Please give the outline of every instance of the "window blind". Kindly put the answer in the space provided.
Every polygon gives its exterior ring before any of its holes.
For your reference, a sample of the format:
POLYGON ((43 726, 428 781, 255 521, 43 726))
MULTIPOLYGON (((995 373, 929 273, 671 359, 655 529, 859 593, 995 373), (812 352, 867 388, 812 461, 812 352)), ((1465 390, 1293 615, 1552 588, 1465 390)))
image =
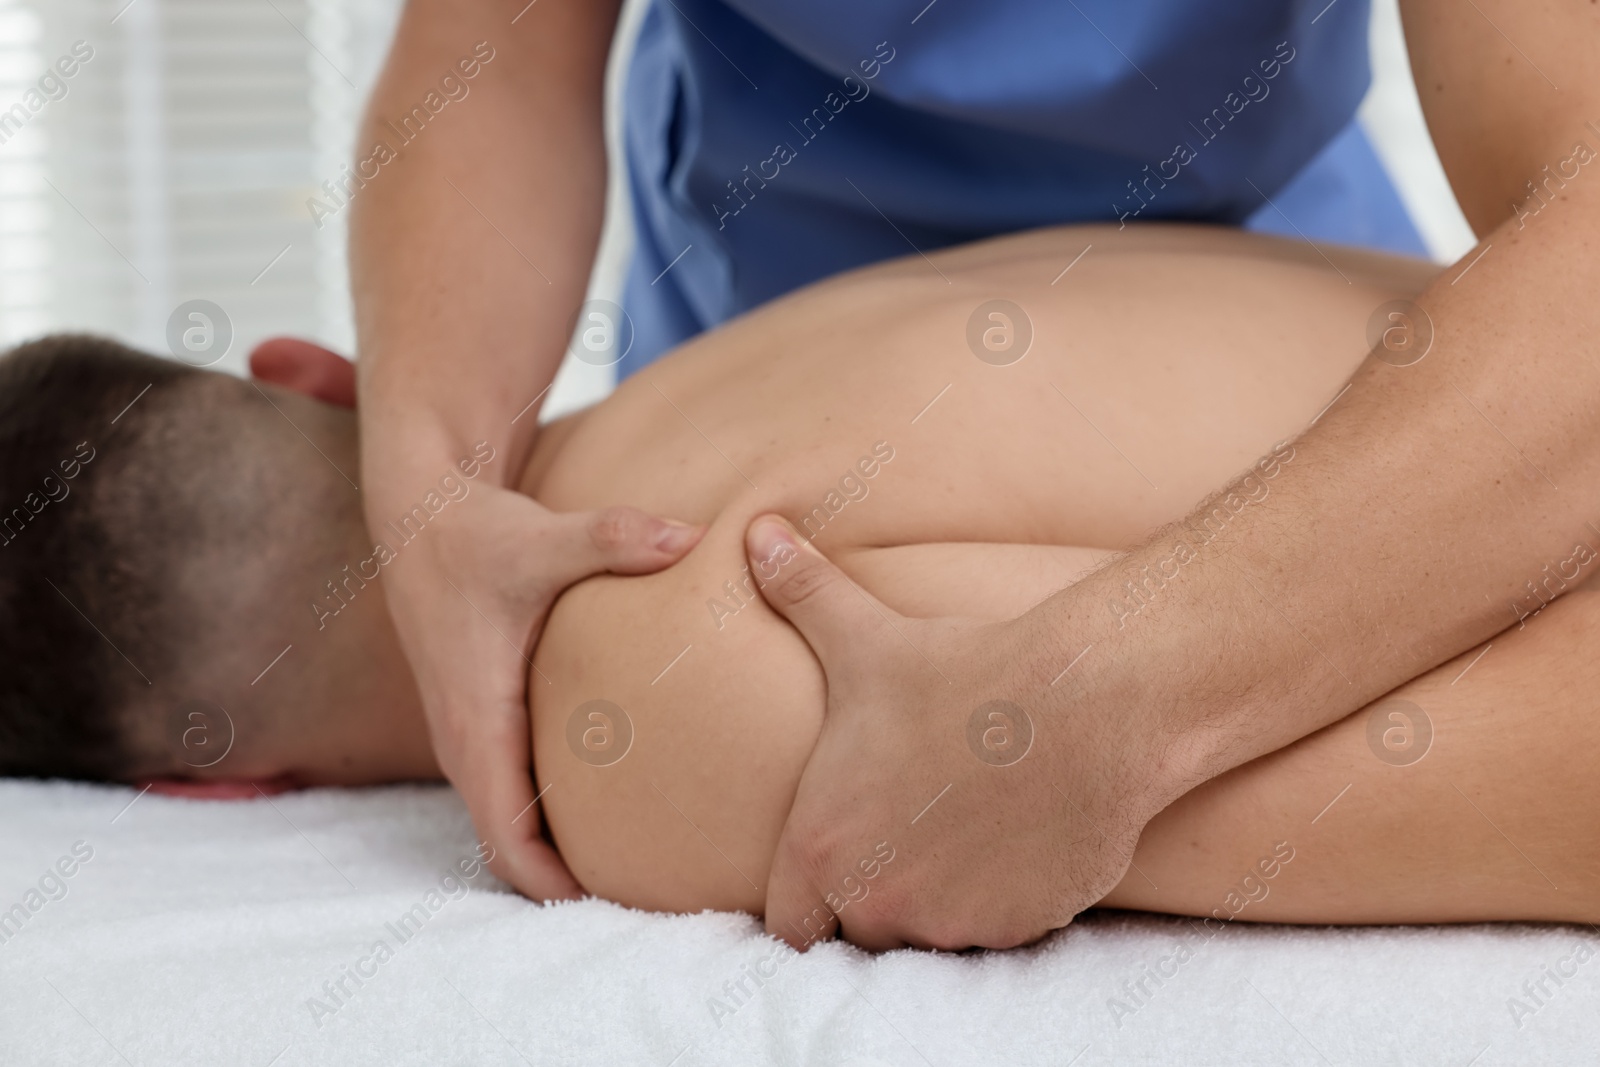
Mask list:
POLYGON ((49 329, 90 329, 164 353, 167 319, 179 302, 204 298, 222 307, 233 323, 235 343, 219 366, 238 371, 253 341, 272 333, 297 332, 349 352, 353 341, 346 293, 343 227, 314 228, 304 202, 324 174, 333 174, 346 157, 364 94, 382 59, 399 8, 395 0, 0 0, 0 217, 5 247, 0 259, 0 340, 10 343, 49 329), (6 115, 18 118, 19 129, 7 139, 6 115))
MULTIPOLYGON (((361 108, 386 54, 403 3, 398 0, 0 0, 0 342, 7 345, 53 330, 87 330, 112 335, 153 353, 167 354, 167 321, 180 302, 201 298, 219 305, 231 320, 235 340, 217 368, 241 373, 251 346, 262 337, 289 332, 351 354, 354 348, 346 260, 345 218, 316 227, 306 203, 350 161, 361 108), (82 52, 70 78, 55 65, 82 52)), ((610 389, 612 371, 568 360, 552 392, 546 416, 590 401, 610 389)), ((612 211, 596 290, 614 298, 627 241, 625 220, 612 211)), ((632 3, 621 37, 630 40, 642 4, 632 3)), ((612 206, 619 206, 620 174, 613 173, 612 206)))

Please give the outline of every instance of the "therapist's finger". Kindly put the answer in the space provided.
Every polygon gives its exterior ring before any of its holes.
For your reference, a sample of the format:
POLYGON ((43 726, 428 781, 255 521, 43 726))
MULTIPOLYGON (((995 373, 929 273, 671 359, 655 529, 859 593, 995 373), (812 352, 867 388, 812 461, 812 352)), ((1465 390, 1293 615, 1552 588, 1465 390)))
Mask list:
POLYGON ((541 548, 538 567, 562 588, 591 575, 603 572, 631 575, 652 573, 678 561, 702 538, 705 528, 662 518, 632 507, 618 506, 583 512, 554 514, 551 538, 541 548))
POLYGON ((488 862, 491 870, 525 896, 535 900, 577 899, 584 894, 557 851, 542 836, 542 822, 529 766, 526 719, 522 716, 522 728, 493 729, 478 738, 480 757, 473 760, 467 773, 454 783, 465 799, 480 837, 494 851, 488 862))
POLYGON ((857 657, 875 658, 868 652, 873 642, 889 637, 895 614, 860 587, 805 540, 779 515, 762 515, 753 520, 746 533, 746 551, 760 591, 770 606, 797 628, 822 663, 831 687, 841 681, 834 672, 857 657))
POLYGON ((826 884, 815 877, 815 865, 804 850, 791 846, 788 825, 780 839, 769 876, 764 921, 767 933, 784 941, 800 952, 819 942, 833 938, 838 930, 838 917, 828 908, 820 885, 826 884))
POLYGON ((906 947, 907 942, 898 932, 862 908, 870 896, 853 903, 846 894, 825 888, 839 883, 828 875, 829 858, 819 851, 810 852, 800 837, 786 824, 769 877, 766 903, 765 930, 801 952, 819 942, 839 937, 871 952, 885 951, 906 947))

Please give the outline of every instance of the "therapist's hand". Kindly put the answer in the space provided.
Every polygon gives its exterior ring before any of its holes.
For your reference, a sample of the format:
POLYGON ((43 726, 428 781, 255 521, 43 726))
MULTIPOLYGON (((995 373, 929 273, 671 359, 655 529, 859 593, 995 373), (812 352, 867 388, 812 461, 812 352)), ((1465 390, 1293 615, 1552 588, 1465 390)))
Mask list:
MULTIPOLYGON (((823 665, 827 684, 827 716, 778 845, 767 890, 766 930, 798 948, 837 931, 862 947, 1004 948, 1035 940, 1103 897, 1127 869, 1141 828, 1172 796, 1161 769, 1172 765, 1155 740, 1161 733, 1110 702, 1065 699, 1073 685, 1050 686, 1055 669, 1038 669, 1024 620, 1002 624, 905 618, 873 599, 775 516, 755 519, 747 534, 747 552, 768 603, 797 627, 823 665)), ((1048 655, 1063 666, 1078 649, 1048 655)))
POLYGON ((404 5, 386 63, 368 102, 357 144, 389 146, 401 155, 349 203, 351 283, 360 353, 358 380, 363 507, 373 534, 415 506, 478 440, 486 440, 498 454, 464 501, 452 501, 383 573, 392 616, 420 688, 438 761, 465 798, 480 834, 495 849, 491 869, 532 898, 572 895, 576 884, 541 836, 532 787, 525 690, 531 650, 551 603, 562 588, 594 571, 646 572, 668 565, 687 551, 656 520, 635 512, 555 516, 513 490, 534 438, 539 406, 565 353, 587 288, 604 214, 606 157, 603 133, 605 70, 615 34, 619 0, 508 5, 501 0, 412 0, 404 5), (442 75, 470 84, 470 98, 414 140, 396 145, 390 121, 438 86, 442 75))
POLYGON ((553 513, 519 492, 492 484, 486 473, 463 501, 451 503, 385 570, 385 593, 422 697, 433 747, 442 770, 464 797, 479 835, 494 849, 490 869, 525 895, 542 900, 577 897, 581 891, 554 848, 544 840, 532 782, 527 686, 542 684, 535 674, 530 682, 532 652, 553 602, 566 587, 594 573, 644 574, 678 561, 700 537, 703 529, 670 522, 624 506, 579 513, 553 513))

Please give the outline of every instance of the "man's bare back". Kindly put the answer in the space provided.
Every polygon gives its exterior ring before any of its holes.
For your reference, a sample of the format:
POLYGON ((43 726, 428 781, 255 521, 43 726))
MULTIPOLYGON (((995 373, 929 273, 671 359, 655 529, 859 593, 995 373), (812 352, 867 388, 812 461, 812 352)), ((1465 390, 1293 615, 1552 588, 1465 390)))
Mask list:
MULTIPOLYGON (((1294 450, 1284 445, 1331 401, 1368 351, 1367 322, 1379 304, 1416 293, 1433 272, 1424 264, 1199 228, 1150 226, 1102 248, 1103 228, 1049 230, 875 267, 812 287, 707 335, 626 382, 604 405, 544 432, 522 487, 557 511, 625 504, 710 524, 709 533, 682 563, 653 577, 594 577, 570 589, 551 616, 529 678, 538 782, 553 834, 574 874, 590 891, 640 907, 761 909, 773 851, 824 712, 823 674, 806 644, 755 594, 741 540, 749 519, 769 509, 785 515, 868 591, 905 615, 1010 618, 1191 509, 1211 489, 1258 461, 1260 494, 1294 450)), ((1432 752, 1409 765, 1368 742, 1368 710, 1188 794, 1147 827, 1131 870, 1106 904, 1232 918, 1336 922, 1593 917, 1597 908, 1596 792, 1564 753, 1600 729, 1549 673, 1586 671, 1576 656, 1600 621, 1587 595, 1557 605, 1538 625, 1498 640, 1494 662, 1478 666, 1471 690, 1448 685, 1461 664, 1446 664, 1388 696, 1427 710, 1432 752), (1511 693, 1547 730, 1539 736, 1493 710, 1511 693), (1486 801, 1518 829, 1523 858, 1472 805, 1486 801), (1537 817, 1555 791, 1574 818, 1558 826, 1537 817), (1543 778, 1538 806, 1518 788, 1535 766, 1543 778)), ((930 779, 928 808, 883 831, 888 854, 915 847, 917 826, 960 810, 930 779)), ((1104 610, 1131 628, 1161 588, 1130 574, 1138 589, 1104 610)), ((1031 722, 1034 746, 1072 743, 1071 723, 1031 722)), ((866 856, 876 878, 892 878, 893 862, 866 856)), ((1070 685, 1074 649, 1061 649, 1062 683, 1070 685)), ((1231 521, 1251 522, 1248 499, 1231 521)))

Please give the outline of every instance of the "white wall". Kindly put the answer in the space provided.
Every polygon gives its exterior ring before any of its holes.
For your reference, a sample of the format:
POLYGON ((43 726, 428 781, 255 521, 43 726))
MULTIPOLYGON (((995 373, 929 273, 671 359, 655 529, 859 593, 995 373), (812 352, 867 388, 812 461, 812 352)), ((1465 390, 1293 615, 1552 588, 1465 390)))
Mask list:
POLYGON ((1427 130, 1412 77, 1403 37, 1397 0, 1372 0, 1373 15, 1369 40, 1374 82, 1357 116, 1395 185, 1406 207, 1436 262, 1451 263, 1477 243, 1452 193, 1427 130))

